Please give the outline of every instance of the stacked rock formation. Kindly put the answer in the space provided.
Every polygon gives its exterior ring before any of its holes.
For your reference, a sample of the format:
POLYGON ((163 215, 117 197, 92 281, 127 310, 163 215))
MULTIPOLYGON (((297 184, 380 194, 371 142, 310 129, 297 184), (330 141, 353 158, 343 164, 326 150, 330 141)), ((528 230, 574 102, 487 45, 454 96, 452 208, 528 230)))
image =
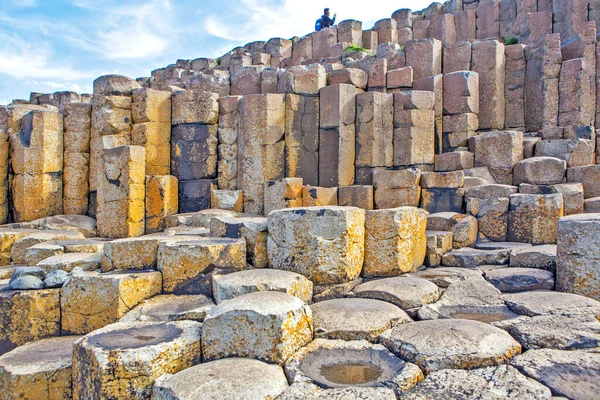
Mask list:
POLYGON ((452 0, 417 12, 400 9, 367 30, 355 19, 299 38, 253 42, 213 59, 179 60, 138 80, 112 74, 95 79, 91 95, 63 92, 39 94, 0 108, 0 352, 0 399, 215 399, 512 398, 516 399, 595 398, 600 388, 600 168, 600 84, 600 44, 595 37, 600 6, 592 1, 558 0, 536 2, 452 0))

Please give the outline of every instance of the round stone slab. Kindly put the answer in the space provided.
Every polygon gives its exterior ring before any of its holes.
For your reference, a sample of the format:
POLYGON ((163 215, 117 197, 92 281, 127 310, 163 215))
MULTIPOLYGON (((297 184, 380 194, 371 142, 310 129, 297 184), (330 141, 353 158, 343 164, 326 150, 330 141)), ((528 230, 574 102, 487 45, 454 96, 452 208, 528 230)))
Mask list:
POLYGON ((304 382, 293 384, 276 399, 279 400, 367 400, 396 400, 396 394, 392 389, 380 387, 356 387, 329 389, 322 389, 313 384, 304 382))
POLYGON ((516 292, 536 290, 554 290, 554 274, 550 271, 540 269, 528 268, 501 268, 485 272, 485 278, 498 289, 503 292, 516 292))
POLYGON ((393 389, 398 393, 408 390, 423 378, 421 370, 414 364, 408 363, 397 357, 382 345, 370 343, 366 341, 352 341, 315 339, 314 341, 294 354, 285 364, 285 371, 289 381, 293 383, 308 382, 313 383, 324 389, 352 387, 388 387, 393 389))
POLYGON ((551 389, 554 395, 563 396, 573 399, 597 399, 600 392, 600 351, 574 350, 570 351, 549 349, 540 350, 530 350, 512 359, 510 363, 524 374, 540 382, 551 389))
POLYGON ((586 314, 597 318, 600 317, 600 302, 594 300, 586 297, 574 294, 549 291, 529 291, 531 292, 510 293, 503 296, 508 307, 514 312, 518 314, 530 316, 545 315, 579 315, 586 314))
POLYGON ((307 303, 312 300, 313 290, 313 286, 312 282, 302 275, 288 271, 268 269, 254 269, 223 275, 215 275, 213 278, 213 296, 217 304, 228 299, 253 292, 262 291, 274 291, 283 292, 299 298, 307 303))
POLYGON ((501 364, 521 351, 521 345, 506 332, 487 324, 470 320, 452 319, 440 319, 436 320, 421 321, 403 325, 397 325, 380 336, 380 342, 400 357, 416 364, 427 373, 442 369, 467 369, 501 364))
POLYGON ((67 336, 58 338, 52 338, 28 343, 0 356, 0 386, 2 393, 0 397, 4 398, 35 399, 68 399, 72 398, 71 386, 73 343, 79 336, 67 336))
POLYGON ((413 275, 428 280, 445 289, 453 283, 473 278, 477 279, 478 278, 483 279, 481 271, 474 269, 451 267, 441 267, 437 268, 429 268, 416 273, 413 275))
POLYGON ((518 341, 522 344, 525 349, 546 348, 569 350, 600 347, 600 322, 594 317, 587 315, 566 316, 562 315, 550 315, 546 316, 538 316, 530 318, 524 317, 520 318, 516 323, 510 324, 507 328, 508 332, 518 341))
POLYGON ((403 309, 415 308, 438 300, 441 293, 437 285, 425 279, 413 276, 399 276, 399 277, 380 279, 367 282, 355 287, 354 292, 358 297, 375 299, 385 301, 393 304, 403 309))
POLYGON ((157 295, 143 302, 121 318, 119 322, 133 322, 137 321, 148 322, 162 322, 182 320, 194 320, 202 323, 209 310, 215 306, 214 301, 203 295, 157 295))
POLYGON ((378 335, 390 328, 396 323, 405 323, 412 322, 411 318, 400 308, 392 304, 378 300, 355 298, 342 298, 320 302, 312 305, 314 333, 316 338, 351 340, 367 340, 376 343, 378 335))
POLYGON ((258 360, 239 358, 229 358, 201 364, 187 369, 172 375, 165 375, 157 379, 154 385, 152 395, 153 400, 179 400, 189 399, 220 400, 228 398, 234 398, 238 400, 275 399, 289 386, 286 377, 281 367, 264 363, 258 360))
POLYGON ((73 382, 74 398, 84 399, 107 398, 149 398, 154 380, 164 374, 175 373, 199 363, 201 354, 201 324, 194 321, 180 321, 176 322, 156 323, 137 322, 133 323, 116 323, 97 330, 81 338, 74 343, 73 382))
POLYGON ((273 363, 282 363, 292 354, 301 347, 312 340, 312 313, 310 307, 301 300, 286 293, 276 292, 254 292, 221 302, 210 311, 204 321, 202 329, 202 351, 204 360, 212 360, 229 357, 245 357, 254 358, 273 363))
POLYGON ((523 375, 513 367, 505 365, 483 368, 466 371, 446 369, 431 373, 412 390, 403 394, 402 399, 417 400, 442 399, 462 399, 497 400, 504 399, 523 400, 549 400, 552 396, 550 390, 538 382, 523 375))

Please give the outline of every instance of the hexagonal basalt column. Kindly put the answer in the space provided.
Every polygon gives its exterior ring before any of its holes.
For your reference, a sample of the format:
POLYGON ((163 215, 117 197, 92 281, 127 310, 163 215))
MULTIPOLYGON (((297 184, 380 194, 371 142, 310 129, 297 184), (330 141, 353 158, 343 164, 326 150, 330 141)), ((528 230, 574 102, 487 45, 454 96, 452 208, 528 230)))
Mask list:
POLYGON ((199 363, 201 354, 201 324, 193 321, 180 321, 161 323, 116 323, 98 330, 76 341, 74 345, 73 356, 73 400, 110 399, 149 399, 154 380, 164 374, 175 373, 199 363))
POLYGON ((316 284, 334 284, 347 282, 359 276, 361 271, 364 257, 365 211, 354 207, 334 207, 315 207, 278 210, 271 213, 268 218, 268 251, 270 262, 272 268, 292 271, 304 275, 316 284))
POLYGON ((312 340, 312 313, 309 307, 299 299, 285 293, 275 292, 254 292, 228 300, 222 302, 209 312, 203 324, 202 335, 203 359, 208 360, 230 357, 249 357, 272 363, 282 363, 297 350, 312 340))

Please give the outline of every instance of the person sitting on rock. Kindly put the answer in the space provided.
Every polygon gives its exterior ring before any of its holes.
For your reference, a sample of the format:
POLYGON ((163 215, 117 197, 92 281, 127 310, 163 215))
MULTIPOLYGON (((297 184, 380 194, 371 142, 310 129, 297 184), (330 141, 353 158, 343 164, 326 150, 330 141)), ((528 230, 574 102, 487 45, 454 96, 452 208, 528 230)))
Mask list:
POLYGON ((337 14, 334 14, 333 18, 330 18, 330 11, 329 7, 324 9, 324 14, 321 18, 321 29, 324 29, 332 27, 335 23, 336 18, 337 14))

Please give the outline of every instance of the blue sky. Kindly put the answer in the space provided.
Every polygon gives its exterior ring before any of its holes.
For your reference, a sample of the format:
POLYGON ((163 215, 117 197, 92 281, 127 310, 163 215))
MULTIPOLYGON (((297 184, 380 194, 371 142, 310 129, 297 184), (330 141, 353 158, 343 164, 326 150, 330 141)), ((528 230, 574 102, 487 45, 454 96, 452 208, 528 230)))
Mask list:
POLYGON ((151 70, 173 63, 180 58, 217 57, 234 47, 253 41, 279 37, 301 36, 310 32, 325 5, 338 13, 338 20, 355 19, 363 21, 363 29, 369 28, 378 20, 390 16, 396 9, 409 7, 418 10, 427 6, 431 1, 383 0, 198 0, 0 0, 0 104, 5 104, 16 98, 28 98, 31 91, 48 92, 67 90, 90 93, 93 80, 102 74, 117 73, 132 77, 149 76, 151 70))

